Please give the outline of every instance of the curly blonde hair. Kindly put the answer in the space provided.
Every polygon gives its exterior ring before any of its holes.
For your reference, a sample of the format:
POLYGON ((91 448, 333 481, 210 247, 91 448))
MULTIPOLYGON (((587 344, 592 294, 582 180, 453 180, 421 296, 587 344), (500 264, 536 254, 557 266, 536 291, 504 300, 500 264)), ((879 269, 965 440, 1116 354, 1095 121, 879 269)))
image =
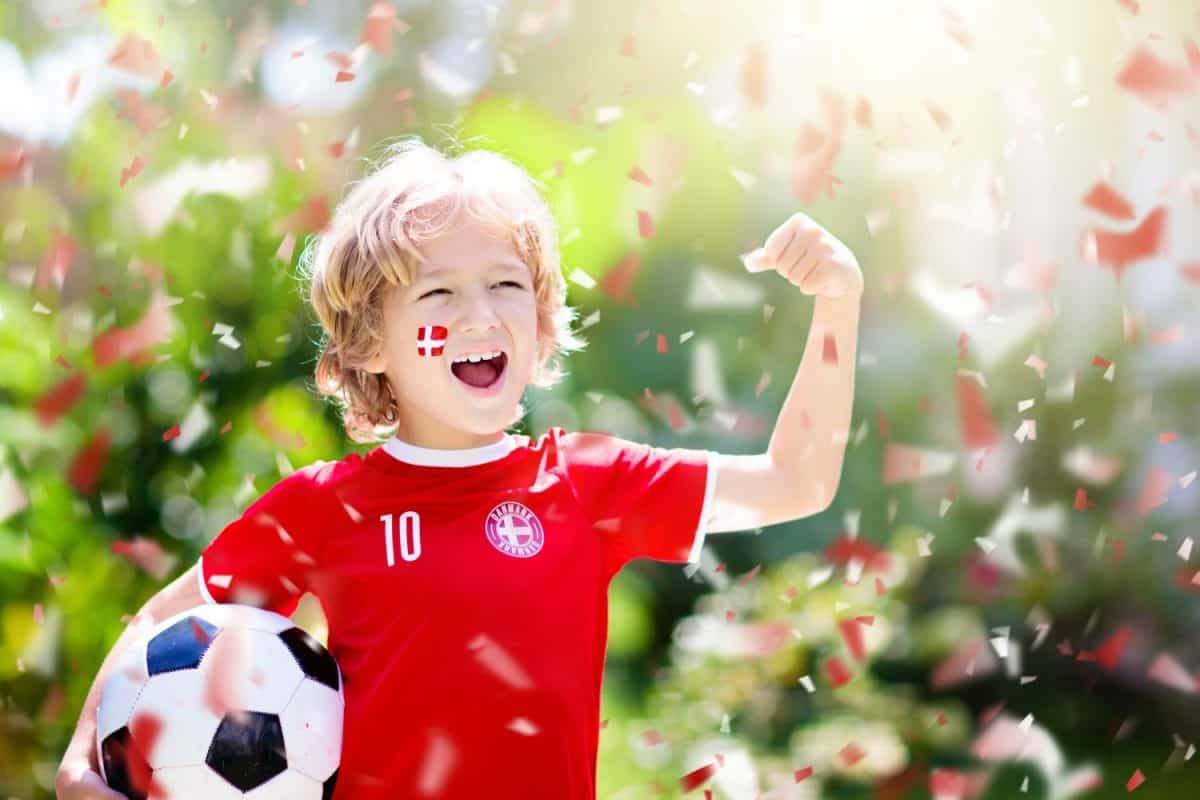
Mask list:
MULTIPOLYGON (((412 137, 387 146, 378 166, 353 186, 338 205, 327 228, 308 242, 300 258, 300 273, 323 331, 320 354, 315 370, 316 390, 336 402, 347 434, 358 443, 374 442, 392 435, 399 429, 401 411, 387 377, 361 368, 378 349, 384 334, 383 302, 392 286, 412 284, 422 258, 417 245, 444 233, 464 207, 489 222, 499 223, 510 232, 516 253, 531 271, 537 307, 537 340, 531 384, 546 389, 565 377, 560 357, 587 344, 570 329, 577 310, 567 305, 555 227, 549 208, 539 192, 540 185, 522 167, 492 150, 474 150, 450 157, 412 137)), ((517 419, 526 413, 520 406, 517 419)))

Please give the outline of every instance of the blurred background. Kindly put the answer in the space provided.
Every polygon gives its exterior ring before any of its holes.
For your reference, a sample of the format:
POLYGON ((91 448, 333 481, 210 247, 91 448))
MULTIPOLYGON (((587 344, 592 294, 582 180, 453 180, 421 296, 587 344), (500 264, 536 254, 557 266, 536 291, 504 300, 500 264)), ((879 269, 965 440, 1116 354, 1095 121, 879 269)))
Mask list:
MULTIPOLYGON (((365 0, 17 0, 0 6, 0 797, 51 798, 53 774, 99 664, 134 613, 255 497, 298 466, 359 451, 311 387, 319 328, 300 298, 296 264, 303 247, 383 144, 404 136, 502 151, 542 182, 559 226, 565 271, 589 348, 569 358, 570 378, 550 391, 531 390, 520 432, 537 436, 553 425, 602 431, 661 445, 761 453, 802 354, 813 301, 776 275, 748 275, 737 260, 793 212, 805 211, 854 249, 866 277, 854 418, 839 495, 828 512, 793 523, 709 538, 698 568, 637 560, 613 581, 598 779, 600 798, 1019 798, 1194 797, 1200 791, 1197 521, 1200 485, 1200 5, 1182 0, 960 0, 369 2, 365 0)), ((295 620, 325 641, 320 603, 307 595, 295 620)))

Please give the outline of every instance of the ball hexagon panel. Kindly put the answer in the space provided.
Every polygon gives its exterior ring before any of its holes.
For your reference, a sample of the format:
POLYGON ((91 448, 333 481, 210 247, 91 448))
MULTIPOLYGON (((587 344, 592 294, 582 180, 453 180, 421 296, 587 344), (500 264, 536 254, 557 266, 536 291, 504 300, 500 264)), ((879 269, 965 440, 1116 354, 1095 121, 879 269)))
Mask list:
POLYGON ((312 679, 305 679, 288 705, 279 716, 290 767, 318 781, 325 781, 335 772, 339 763, 342 743, 341 721, 344 713, 344 701, 341 694, 312 679), (319 731, 335 732, 325 736, 315 735, 319 731))
POLYGON ((337 691, 341 688, 339 671, 336 662, 326 649, 312 637, 300 628, 294 627, 280 633, 278 638, 286 645, 296 659, 305 675, 337 691))
POLYGON ((134 743, 128 728, 122 727, 105 736, 100 746, 100 758, 102 771, 108 785, 124 794, 132 800, 145 800, 146 795, 142 788, 149 786, 147 782, 152 770, 143 755, 134 743))
POLYGON ((251 711, 236 711, 225 716, 212 739, 205 761, 213 771, 244 792, 262 785, 288 768, 288 759, 278 715, 251 711))
POLYGON ((219 630, 217 626, 195 615, 188 615, 152 636, 146 646, 146 664, 150 676, 182 669, 193 669, 197 667, 219 630))

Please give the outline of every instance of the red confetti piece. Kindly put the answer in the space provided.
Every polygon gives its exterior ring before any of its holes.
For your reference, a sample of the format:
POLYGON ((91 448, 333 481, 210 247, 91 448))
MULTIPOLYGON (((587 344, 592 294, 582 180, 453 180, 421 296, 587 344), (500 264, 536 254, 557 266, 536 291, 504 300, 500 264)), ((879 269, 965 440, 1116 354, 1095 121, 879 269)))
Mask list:
POLYGON ((161 68, 158 55, 151 41, 140 37, 133 33, 127 33, 121 40, 109 58, 109 64, 115 67, 153 80, 159 75, 161 68))
POLYGON ((1085 489, 1079 488, 1076 492, 1074 503, 1074 509, 1077 511, 1085 511, 1095 507, 1095 504, 1089 500, 1085 489))
POLYGON ((0 150, 0 180, 6 180, 12 177, 22 170, 29 161, 29 155, 23 145, 9 145, 0 150))
POLYGON ((948 113, 939 106, 930 102, 926 102, 926 108, 930 116, 939 129, 944 133, 949 130, 952 125, 952 121, 948 113))
POLYGON ((866 98, 860 95, 856 99, 853 114, 856 124, 861 128, 869 130, 873 128, 873 115, 872 106, 866 98))
POLYGON ((66 274, 75 258, 78 251, 78 245, 72 238, 63 235, 55 228, 54 237, 39 266, 36 279, 36 286, 39 290, 43 290, 53 285, 57 289, 61 289, 65 280, 66 274))
POLYGON ((1099 355, 1095 355, 1092 361, 1092 366, 1102 369, 1106 369, 1110 366, 1112 362, 1105 358, 1099 355))
POLYGON ((136 127, 140 136, 144 137, 164 126, 170 121, 170 116, 164 108, 153 103, 146 101, 144 97, 132 89, 117 89, 116 94, 116 100, 121 108, 115 118, 130 121, 136 127))
POLYGON ((1134 262, 1156 255, 1162 247, 1166 216, 1166 207, 1160 206, 1152 210, 1138 227, 1131 231, 1122 233, 1092 228, 1084 233, 1084 258, 1092 262, 1111 267, 1119 279, 1126 268, 1134 262))
POLYGON ((936 797, 962 797, 967 789, 967 782, 965 776, 957 770, 949 769, 934 769, 930 775, 930 791, 936 797))
POLYGON ((666 337, 662 334, 657 334, 656 343, 656 351, 659 353, 668 353, 668 348, 666 337))
POLYGON ((823 346, 822 357, 823 363, 837 365, 838 359, 837 345, 835 336, 831 333, 825 333, 823 340, 823 346))
POLYGON ((866 658, 866 649, 862 631, 858 619, 843 619, 838 621, 838 626, 844 643, 854 659, 860 662, 864 662, 866 658))
POLYGON ((824 669, 829 680, 835 689, 839 688, 849 682, 853 676, 851 672, 837 656, 833 656, 826 660, 824 664, 824 669))
POLYGON ((685 775, 680 778, 680 787, 683 792, 687 792, 691 791, 704 783, 716 773, 716 767, 712 763, 708 763, 697 769, 685 775))
POLYGON ((165 88, 170 85, 174 77, 173 73, 169 70, 164 69, 159 84, 159 88, 165 88))
POLYGON ((72 462, 68 472, 68 480, 75 489, 82 494, 90 493, 96 482, 111 442, 111 433, 106 429, 101 429, 83 446, 72 462))
POLYGON ((280 227, 283 231, 298 234, 313 232, 319 232, 325 229, 331 217, 328 201, 322 197, 315 197, 309 199, 298 209, 280 222, 280 227))
POLYGON ((631 300, 630 294, 640 266, 640 259, 636 253, 631 253, 620 262, 609 270, 599 282, 600 287, 610 299, 616 302, 631 300))
POLYGON ((211 374, 209 370, 205 369, 198 377, 197 382, 202 384, 211 374))
POLYGON ((1128 647, 1132 632, 1129 627, 1124 626, 1115 633, 1098 648, 1094 652, 1094 659, 1102 665, 1107 670, 1113 670, 1128 647))
POLYGON ((813 775, 813 766, 808 766, 795 771, 793 775, 795 783, 799 783, 807 779, 813 775))
POLYGON ((177 423, 162 434, 162 441, 168 441, 177 437, 180 435, 180 427, 177 423))
POLYGON ((765 49, 762 43, 756 42, 747 48, 746 56, 739 73, 739 86, 743 95, 752 108, 762 111, 766 106, 766 56, 765 49))
POLYGON ((652 186, 653 183, 649 176, 639 167, 635 165, 627 175, 629 179, 643 184, 647 186, 652 186))
POLYGON ((120 184, 123 188, 127 181, 133 179, 139 174, 144 164, 143 159, 139 156, 135 156, 129 167, 121 169, 120 184))
POLYGON ((1119 194, 1108 184, 1101 182, 1096 184, 1084 198, 1083 201, 1086 206, 1115 219, 1132 221, 1136 216, 1133 208, 1124 197, 1119 194))
POLYGON ((392 6, 385 2, 375 2, 371 8, 363 28, 360 41, 366 44, 377 53, 384 55, 388 54, 392 51, 393 37, 394 32, 406 33, 409 28, 407 24, 397 18, 395 10, 392 6))
POLYGON ((354 72, 340 70, 336 73, 335 82, 339 83, 344 82, 349 82, 354 80, 356 76, 354 72))
POLYGON ((92 343, 93 358, 97 366, 104 367, 120 359, 131 358, 152 345, 168 341, 173 331, 174 321, 169 309, 165 295, 156 294, 142 319, 129 328, 123 329, 114 327, 96 336, 92 343))
POLYGON ((1180 270, 1186 280, 1193 283, 1200 284, 1200 262, 1195 262, 1180 265, 1180 270))
POLYGON ((75 373, 43 394, 34 401, 33 408, 40 425, 44 428, 49 428, 64 414, 73 406, 82 394, 87 382, 86 376, 82 373, 75 373))
POLYGON ((864 749, 855 743, 851 742, 844 747, 838 752, 838 756, 846 766, 851 767, 855 765, 865 757, 866 753, 864 749))
POLYGON ((158 542, 153 539, 142 537, 136 537, 131 540, 119 540, 112 543, 111 550, 114 554, 121 555, 158 580, 165 578, 176 561, 176 557, 162 549, 158 542))
POLYGON ((665 740, 656 729, 651 729, 643 733, 642 738, 649 746, 656 746, 663 743, 665 740))
POLYGON ((1125 67, 1117 76, 1117 84, 1156 108, 1166 109, 1173 96, 1190 93, 1195 90, 1199 82, 1196 71, 1187 69, 1170 64, 1159 59, 1149 49, 1142 47, 1137 50, 1125 67))
POLYGON ((1168 502, 1166 493, 1173 480, 1171 474, 1156 466, 1151 466, 1148 471, 1139 496, 1137 510, 1139 516, 1146 516, 1155 508, 1168 502))
POLYGON ((1143 774, 1139 769, 1134 771, 1133 775, 1129 779, 1126 784, 1126 788, 1128 792, 1131 792, 1144 783, 1145 779, 1143 774))
POLYGON ((798 144, 790 179, 790 187, 793 194, 802 204, 810 204, 823 190, 830 197, 834 197, 834 185, 841 182, 832 173, 833 167, 840 154, 846 114, 842 99, 830 92, 822 92, 828 131, 824 134, 809 128, 805 129, 798 144))
POLYGON ((649 212, 644 210, 638 210, 638 223, 639 235, 643 238, 652 238, 655 234, 655 228, 649 212))
POLYGON ((167 797, 166 789, 155 780, 147 755, 153 752, 164 727, 162 719, 151 712, 138 711, 128 725, 130 734, 128 747, 135 752, 129 752, 118 746, 116 753, 117 758, 125 762, 124 772, 130 783, 131 787, 143 796, 158 798, 167 797))
POLYGON ((958 375, 956 379, 956 386, 960 420, 960 426, 964 443, 968 449, 975 450, 993 446, 998 440, 997 427, 988 408, 981 386, 972 376, 958 375))

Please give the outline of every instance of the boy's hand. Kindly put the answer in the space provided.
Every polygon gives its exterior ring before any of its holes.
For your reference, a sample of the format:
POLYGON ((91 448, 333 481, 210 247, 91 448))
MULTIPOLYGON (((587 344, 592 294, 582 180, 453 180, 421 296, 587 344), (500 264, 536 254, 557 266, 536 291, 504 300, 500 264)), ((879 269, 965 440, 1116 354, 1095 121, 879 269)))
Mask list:
POLYGON ((859 298, 863 291, 863 276, 855 256, 842 242, 805 214, 797 212, 771 233, 763 246, 742 257, 746 269, 752 273, 773 269, 806 294, 832 298, 859 298))
POLYGON ((126 796, 107 787, 100 775, 94 771, 86 760, 76 760, 62 763, 56 777, 55 789, 57 800, 129 800, 126 796))

